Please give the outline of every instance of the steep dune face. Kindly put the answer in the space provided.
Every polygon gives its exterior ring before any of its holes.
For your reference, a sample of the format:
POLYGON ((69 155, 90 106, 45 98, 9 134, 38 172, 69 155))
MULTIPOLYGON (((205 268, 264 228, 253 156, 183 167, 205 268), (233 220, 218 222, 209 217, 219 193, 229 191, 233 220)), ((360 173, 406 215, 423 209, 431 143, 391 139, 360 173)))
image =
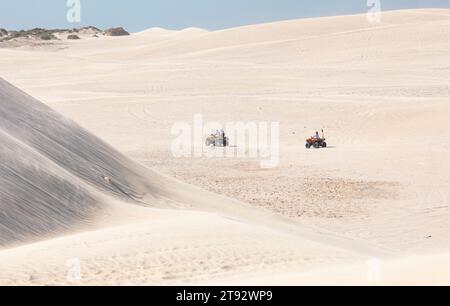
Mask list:
POLYGON ((0 157, 2 161, 0 165, 0 246, 4 246, 21 241, 25 241, 34 237, 38 237, 68 229, 80 221, 89 220, 101 207, 98 197, 86 189, 81 182, 77 182, 75 177, 66 174, 62 174, 54 164, 34 150, 18 140, 1 131, 0 136, 1 145, 0 152, 0 157))
POLYGON ((113 178, 123 189, 131 191, 133 187, 123 176, 137 176, 132 172, 132 163, 111 147, 77 125, 48 108, 48 107, 3 81, 0 82, 0 91, 2 107, 0 111, 1 121, 0 128, 8 134, 23 142, 59 166, 103 191, 114 193, 119 196, 123 196, 123 193, 114 188, 103 178, 108 177, 113 178))
POLYGON ((0 143, 0 157, 2 162, 0 168, 0 247, 35 238, 40 238, 72 228, 77 224, 89 222, 104 205, 102 203, 104 195, 109 195, 130 201, 141 196, 139 189, 143 186, 144 179, 136 173, 134 164, 112 148, 71 121, 61 116, 43 104, 0 79, 0 143))

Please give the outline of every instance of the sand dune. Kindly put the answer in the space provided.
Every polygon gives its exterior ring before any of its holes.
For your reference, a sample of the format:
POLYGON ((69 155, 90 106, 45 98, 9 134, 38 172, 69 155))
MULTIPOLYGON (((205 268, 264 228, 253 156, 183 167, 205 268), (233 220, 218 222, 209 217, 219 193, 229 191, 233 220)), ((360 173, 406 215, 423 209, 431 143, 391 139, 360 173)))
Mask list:
POLYGON ((139 190, 145 180, 135 172, 137 168, 132 162, 103 142, 73 122, 61 116, 46 106, 0 79, 1 121, 0 125, 2 142, 1 191, 2 217, 0 242, 2 246, 19 242, 28 242, 32 239, 42 238, 52 234, 57 234, 75 227, 80 223, 87 223, 93 220, 105 203, 104 194, 131 201, 142 198, 139 190), (112 178, 112 182, 106 180, 106 178, 112 178))
MULTIPOLYGON (((135 45, 135 37, 124 38, 121 45, 116 45, 105 52, 102 46, 102 53, 97 53, 95 45, 89 46, 90 53, 98 59, 135 60, 181 57, 198 58, 202 60, 211 59, 241 60, 246 61, 269 60, 273 63, 281 62, 298 63, 330 64, 346 60, 351 60, 362 55, 377 60, 384 56, 390 56, 390 52, 414 51, 416 41, 420 40, 423 48, 436 49, 435 43, 445 50, 449 49, 445 39, 449 35, 446 29, 449 23, 447 10, 411 10, 384 12, 382 24, 372 24, 367 21, 366 15, 343 16, 295 20, 247 26, 218 31, 209 32, 199 29, 188 29, 181 31, 169 31, 154 29, 135 34, 140 40, 140 46, 135 45), (332 49, 333 53, 323 52, 310 52, 324 47, 332 49), (438 24, 443 31, 434 32, 438 24), (442 35, 442 39, 437 40, 435 35, 442 35), (147 38, 144 44, 143 36, 147 38), (366 48, 369 42, 371 48, 366 48)), ((73 49, 74 52, 79 52, 86 47, 81 45, 79 49, 73 49)))
POLYGON ((220 31, 152 29, 126 37, 106 37, 64 43, 63 49, 0 49, 1 76, 28 94, 0 80, 0 156, 4 162, 0 167, 0 247, 0 284, 33 284, 74 283, 67 278, 67 261, 79 259, 82 269, 82 284, 197 284, 228 283, 261 284, 348 283, 369 284, 367 261, 374 258, 382 263, 384 275, 377 283, 446 283, 447 255, 450 250, 449 193, 449 99, 450 10, 426 9, 384 12, 382 24, 368 24, 365 15, 319 18, 254 25, 220 31), (206 121, 272 121, 280 123, 280 167, 261 170, 258 159, 241 158, 174 158, 171 153, 171 128, 175 122, 191 122, 199 112, 206 121), (324 127, 331 147, 327 150, 304 151, 303 139, 324 127))

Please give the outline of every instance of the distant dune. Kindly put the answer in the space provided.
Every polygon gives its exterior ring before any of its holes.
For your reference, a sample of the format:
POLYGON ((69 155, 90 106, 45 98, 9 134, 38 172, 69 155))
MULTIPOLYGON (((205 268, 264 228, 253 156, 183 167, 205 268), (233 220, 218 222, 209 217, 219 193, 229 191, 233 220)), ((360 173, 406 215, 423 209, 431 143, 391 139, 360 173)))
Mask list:
POLYGON ((89 48, 94 54, 101 49, 100 57, 120 60, 127 59, 146 59, 182 57, 214 60, 229 59, 246 61, 267 60, 278 63, 314 63, 331 64, 336 61, 356 60, 363 50, 364 56, 373 61, 381 59, 390 60, 391 52, 409 51, 418 52, 414 48, 419 41, 422 47, 432 50, 437 47, 447 50, 448 46, 445 42, 446 31, 435 32, 436 26, 448 27, 450 15, 447 10, 433 10, 412 10, 384 12, 381 24, 368 23, 366 15, 355 15, 304 19, 245 26, 217 31, 206 31, 199 29, 188 29, 181 31, 169 31, 161 29, 152 29, 135 34, 142 43, 142 35, 146 34, 149 39, 153 38, 157 41, 150 40, 137 46, 136 38, 130 37, 120 45, 110 41, 111 47, 106 50, 99 45, 98 49, 94 46, 80 46, 80 51, 89 48), (371 49, 364 49, 370 40, 371 49), (418 22, 422 26, 417 29, 418 22))

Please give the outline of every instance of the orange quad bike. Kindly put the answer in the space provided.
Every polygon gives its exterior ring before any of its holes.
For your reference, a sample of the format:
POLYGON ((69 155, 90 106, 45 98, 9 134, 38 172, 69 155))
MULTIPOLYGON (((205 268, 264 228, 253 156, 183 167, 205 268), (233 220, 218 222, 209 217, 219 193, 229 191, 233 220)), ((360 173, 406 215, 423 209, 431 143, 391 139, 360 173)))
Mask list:
POLYGON ((317 149, 320 148, 326 148, 327 146, 326 140, 322 130, 322 138, 311 137, 306 140, 306 145, 304 146, 308 149, 310 149, 312 147, 317 149))

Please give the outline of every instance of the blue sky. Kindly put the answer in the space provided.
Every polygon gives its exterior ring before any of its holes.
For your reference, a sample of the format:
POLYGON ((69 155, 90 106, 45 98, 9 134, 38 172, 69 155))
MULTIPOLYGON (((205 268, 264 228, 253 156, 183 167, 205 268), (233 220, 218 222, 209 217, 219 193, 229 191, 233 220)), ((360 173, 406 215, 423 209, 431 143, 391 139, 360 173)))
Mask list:
MULTIPOLYGON (((289 19, 346 14, 363 13, 367 11, 366 0, 201 0, 81 0, 81 23, 69 23, 66 17, 68 9, 66 5, 67 0, 1 0, 0 9, 0 28, 15 29, 25 29, 37 27, 52 28, 68 28, 91 25, 103 28, 107 28, 115 26, 123 26, 128 30, 133 32, 157 26, 172 29, 178 29, 195 26, 213 30, 227 28, 242 25, 289 19)), ((450 0, 381 0, 382 9, 387 10, 409 8, 434 7, 450 8, 450 0)))

